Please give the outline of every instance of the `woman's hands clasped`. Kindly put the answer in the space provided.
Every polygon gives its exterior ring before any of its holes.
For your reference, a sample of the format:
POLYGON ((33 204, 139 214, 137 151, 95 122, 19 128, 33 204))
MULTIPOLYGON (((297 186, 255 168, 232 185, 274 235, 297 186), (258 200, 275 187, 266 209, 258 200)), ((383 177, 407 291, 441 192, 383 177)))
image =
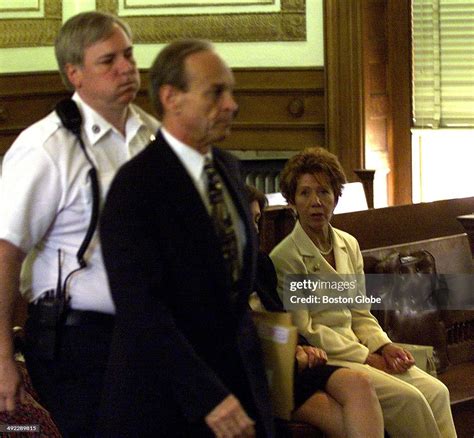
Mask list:
POLYGON ((393 343, 388 343, 379 350, 380 354, 376 353, 370 353, 367 358, 366 363, 371 366, 391 374, 401 374, 407 371, 410 367, 414 365, 415 361, 411 353, 403 348, 393 343))
POLYGON ((321 349, 312 346, 302 345, 297 345, 295 355, 298 365, 298 371, 300 372, 307 368, 312 368, 316 366, 325 364, 327 361, 327 355, 325 351, 321 349))

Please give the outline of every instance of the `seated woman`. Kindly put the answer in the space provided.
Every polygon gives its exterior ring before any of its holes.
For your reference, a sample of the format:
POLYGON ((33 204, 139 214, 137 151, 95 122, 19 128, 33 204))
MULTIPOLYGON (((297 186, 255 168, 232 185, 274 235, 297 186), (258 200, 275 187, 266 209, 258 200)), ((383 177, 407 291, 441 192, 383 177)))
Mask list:
MULTIPOLYGON (((448 390, 441 382, 414 366, 414 359, 409 352, 393 344, 368 309, 357 308, 347 305, 328 307, 315 304, 303 309, 292 310, 294 324, 311 345, 324 349, 327 353, 329 363, 347 367, 367 374, 373 383, 383 411, 385 428, 391 437, 446 438, 456 436, 450 408, 448 390)), ((298 219, 291 234, 276 246, 270 255, 278 275, 278 292, 285 304, 284 278, 290 274, 352 274, 363 275, 363 259, 356 239, 347 233, 331 227, 330 222, 334 209, 341 194, 343 184, 346 180, 342 167, 336 157, 323 148, 309 148, 292 157, 286 164, 282 172, 280 181, 282 193, 296 214, 298 219)))
MULTIPOLYGON (((323 350, 310 346, 301 336, 295 354, 297 362, 295 373, 294 389, 295 409, 292 416, 294 420, 308 423, 320 429, 329 437, 351 437, 370 438, 383 436, 383 423, 381 409, 374 390, 366 375, 358 372, 336 366, 325 365, 327 357, 323 350)), ((257 280, 255 286, 256 292, 251 296, 250 303, 253 310, 285 311, 276 291, 277 279, 272 262, 266 254, 260 251, 258 261, 257 280)), ((260 217, 266 202, 265 196, 252 186, 247 186, 247 193, 251 210, 257 231, 260 217)))

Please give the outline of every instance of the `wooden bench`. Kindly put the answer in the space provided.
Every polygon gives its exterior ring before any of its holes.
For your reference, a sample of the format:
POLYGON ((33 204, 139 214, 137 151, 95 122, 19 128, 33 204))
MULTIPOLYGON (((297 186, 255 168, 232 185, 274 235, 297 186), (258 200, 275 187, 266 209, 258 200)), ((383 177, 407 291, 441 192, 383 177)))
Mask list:
MULTIPOLYGON (((462 226, 456 217, 474 212, 474 197, 400 206, 335 215, 332 221, 332 225, 348 232, 358 239, 364 259, 366 273, 370 273, 377 262, 394 252, 406 253, 421 250, 429 251, 434 257, 439 274, 453 274, 474 275, 473 261, 469 241, 462 226)), ((459 437, 472 437, 474 433, 474 309, 440 310, 438 322, 443 329, 444 343, 438 345, 438 354, 444 354, 443 371, 438 376, 449 388, 451 396, 451 405, 455 422, 459 437)), ((295 219, 288 207, 271 207, 263 213, 261 232, 261 246, 264 251, 270 252, 273 247, 292 230, 295 219)), ((427 335, 419 337, 413 336, 410 340, 416 339, 418 344, 430 345, 430 327, 420 328, 418 333, 427 335)), ((382 325, 385 319, 383 313, 374 312, 382 325)), ((460 293, 456 290, 450 290, 450 294, 460 293)), ((390 327, 383 327, 392 335, 390 327)), ((403 339, 395 339, 400 342, 407 342, 403 339)), ((474 283, 471 291, 474 293, 474 283)))

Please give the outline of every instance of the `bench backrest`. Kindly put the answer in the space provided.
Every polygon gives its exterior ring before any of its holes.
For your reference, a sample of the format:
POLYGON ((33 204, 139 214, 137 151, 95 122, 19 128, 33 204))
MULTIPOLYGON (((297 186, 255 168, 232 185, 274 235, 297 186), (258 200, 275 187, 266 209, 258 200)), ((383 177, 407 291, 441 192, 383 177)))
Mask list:
MULTIPOLYGON (((383 208, 334 215, 332 222, 333 226, 348 232, 357 238, 362 250, 413 242, 465 233, 456 217, 474 212, 474 197, 465 198, 383 208)), ((292 230, 295 220, 289 207, 285 206, 278 206, 265 209, 262 219, 261 230, 261 249, 268 252, 292 230)))
MULTIPOLYGON (((438 274, 470 274, 474 272, 473 261, 468 238, 462 226, 457 220, 457 216, 468 214, 474 211, 474 197, 392 207, 335 215, 332 221, 333 226, 348 232, 358 239, 364 259, 366 273, 372 272, 375 264, 394 252, 406 253, 424 250, 433 254, 438 274)), ((432 316, 414 315, 410 323, 413 323, 413 332, 418 332, 417 343, 432 345, 436 344, 442 367, 474 360, 474 310, 438 310, 433 320, 432 316)), ((290 208, 281 206, 265 209, 262 219, 260 240, 262 250, 268 252, 293 229, 295 219, 290 208)), ((466 284, 459 289, 456 284, 449 284, 450 296, 453 302, 465 302, 466 284)), ((374 312, 382 324, 387 321, 386 314, 380 312, 374 312)), ((392 333, 395 328, 383 327, 392 333)), ((474 294, 474 283, 470 292, 474 294)))

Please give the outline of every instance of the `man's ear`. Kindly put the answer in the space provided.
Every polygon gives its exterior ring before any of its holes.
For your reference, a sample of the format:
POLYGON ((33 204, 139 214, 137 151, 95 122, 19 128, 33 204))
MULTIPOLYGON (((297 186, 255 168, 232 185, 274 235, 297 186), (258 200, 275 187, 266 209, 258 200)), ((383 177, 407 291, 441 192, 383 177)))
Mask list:
POLYGON ((69 63, 67 63, 64 70, 67 77, 69 81, 74 87, 76 90, 80 88, 81 88, 82 82, 83 73, 81 67, 77 65, 69 63))
POLYGON ((166 84, 161 86, 159 90, 159 98, 167 114, 179 114, 181 110, 182 95, 183 93, 171 84, 166 84))

